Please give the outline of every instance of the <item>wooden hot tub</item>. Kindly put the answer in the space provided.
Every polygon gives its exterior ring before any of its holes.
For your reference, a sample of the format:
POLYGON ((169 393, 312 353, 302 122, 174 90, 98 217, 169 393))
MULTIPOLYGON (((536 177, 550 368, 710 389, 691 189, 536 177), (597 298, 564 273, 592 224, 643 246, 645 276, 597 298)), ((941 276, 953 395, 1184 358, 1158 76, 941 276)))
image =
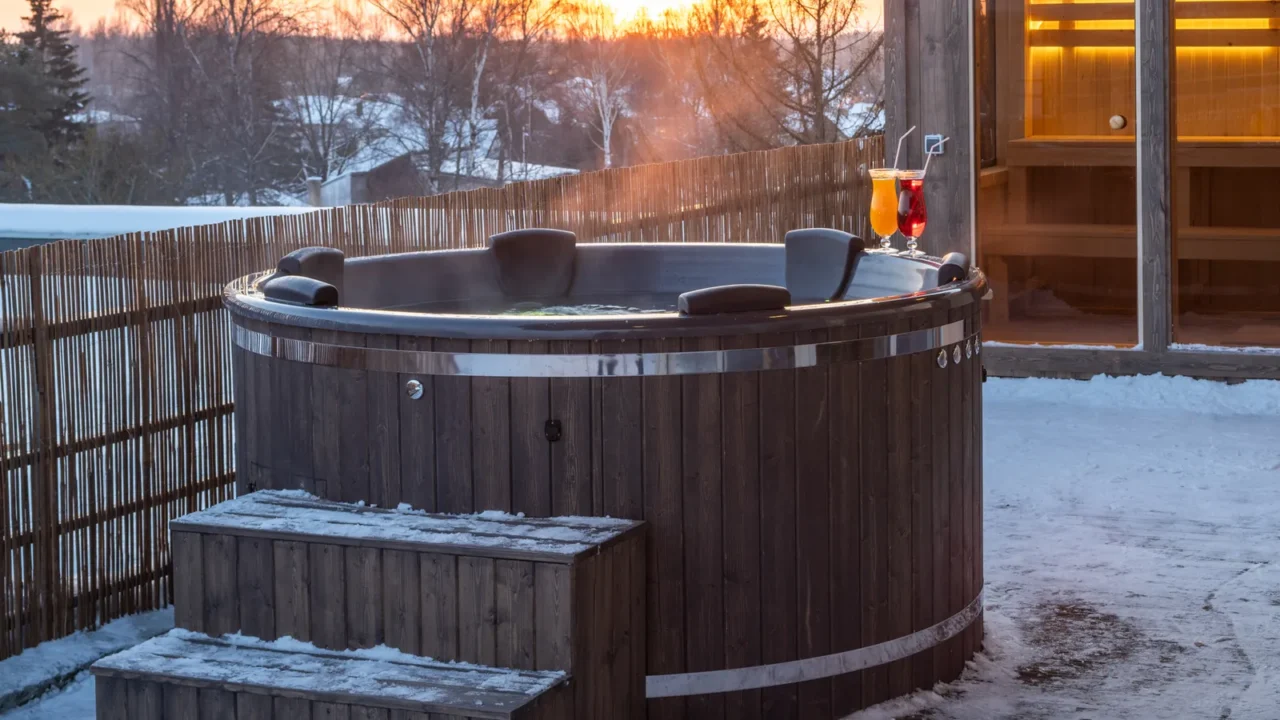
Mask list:
POLYGON ((238 489, 301 488, 326 498, 458 513, 495 509, 535 516, 607 515, 648 520, 646 653, 650 718, 834 717, 958 675, 981 640, 981 379, 979 311, 987 280, 959 257, 943 261, 862 252, 860 240, 834 231, 792 232, 786 245, 576 245, 567 233, 532 231, 500 236, 487 249, 420 253, 345 260, 337 252, 311 248, 286 257, 275 275, 245 278, 227 287, 226 302, 234 319, 238 489), (499 314, 503 309, 592 304, 580 315, 499 314), (734 285, 685 297, 688 314, 671 311, 681 292, 734 285), (608 304, 652 311, 605 315, 608 304))

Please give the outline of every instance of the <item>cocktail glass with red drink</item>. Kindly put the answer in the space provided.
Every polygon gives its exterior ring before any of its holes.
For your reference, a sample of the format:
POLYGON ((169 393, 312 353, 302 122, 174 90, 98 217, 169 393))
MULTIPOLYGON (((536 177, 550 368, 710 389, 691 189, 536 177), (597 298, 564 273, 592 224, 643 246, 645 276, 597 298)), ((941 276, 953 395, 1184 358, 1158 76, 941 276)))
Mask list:
POLYGON ((899 231, 907 238, 908 256, 917 257, 925 254, 917 249, 917 240, 924 232, 927 222, 927 211, 923 188, 925 171, 908 170, 899 172, 898 178, 900 189, 897 218, 899 231))

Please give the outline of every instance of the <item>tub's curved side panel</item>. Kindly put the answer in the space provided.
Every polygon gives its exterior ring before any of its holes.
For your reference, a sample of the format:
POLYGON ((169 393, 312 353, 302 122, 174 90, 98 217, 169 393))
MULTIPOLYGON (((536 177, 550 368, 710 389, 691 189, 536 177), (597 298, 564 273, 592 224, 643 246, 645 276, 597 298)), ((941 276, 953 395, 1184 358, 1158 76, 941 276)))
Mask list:
MULTIPOLYGON (((884 389, 874 386, 864 391, 863 373, 864 363, 844 363, 830 368, 828 378, 830 403, 830 478, 831 644, 832 653, 864 646, 864 631, 869 634, 863 595, 864 542, 871 515, 864 506, 864 483, 872 486, 863 470, 865 453, 877 437, 875 428, 866 424, 869 413, 864 407, 863 398, 879 396, 884 389)), ((856 672, 831 679, 833 715, 847 714, 864 706, 862 698, 867 672, 856 672)), ((858 337, 859 328, 832 330, 831 340, 844 340, 858 337)))
MULTIPOLYGON (((838 363, 800 369, 702 375, 605 378, 495 378, 412 374, 330 368, 257 355, 235 347, 239 489, 300 488, 328 498, 448 512, 499 509, 535 515, 612 515, 647 519, 646 637, 633 645, 632 664, 644 653, 649 676, 754 667, 857 650, 929 628, 963 610, 981 589, 981 356, 963 357, 956 364, 949 344, 944 368, 936 350, 871 361, 838 363), (418 400, 405 393, 410 380, 422 385, 418 400)), ((982 640, 980 620, 952 640, 881 667, 801 683, 650 701, 650 718, 839 716, 936 681, 953 679, 982 640)), ((654 353, 800 345, 920 330, 963 319, 970 334, 977 331, 979 303, 906 314, 902 320, 755 336, 609 341, 479 341, 345 334, 287 327, 235 316, 236 324, 271 335, 360 347, 522 354, 654 353)))
MULTIPOLYGON (((314 418, 313 399, 313 366, 266 357, 233 345, 232 351, 235 376, 237 492, 244 493, 259 489, 298 488, 315 491, 313 447, 314 418)), ((270 325, 257 321, 237 318, 236 323, 248 329, 270 334, 309 340, 313 332, 305 329, 270 325)))
MULTIPOLYGON (((436 424, 436 405, 437 389, 434 377, 403 373, 387 374, 395 379, 393 399, 385 401, 397 408, 398 433, 392 441, 397 445, 399 462, 396 474, 380 477, 388 491, 384 499, 385 506, 395 506, 405 503, 415 508, 430 511, 437 511, 436 491, 437 485, 436 460, 437 439, 436 424), (411 381, 419 384, 422 394, 418 399, 411 398, 406 389, 411 381)), ((412 351, 430 351, 434 349, 434 341, 430 338, 402 336, 397 338, 398 349, 412 351)))
MULTIPOLYGON (((553 378, 549 380, 550 388, 549 419, 556 419, 561 426, 561 438, 553 442, 549 441, 552 462, 551 475, 552 511, 554 515, 591 515, 595 513, 596 501, 596 479, 598 475, 598 435, 594 431, 594 415, 597 395, 590 382, 581 378, 553 378)), ((551 341, 551 352, 561 354, 589 354, 592 350, 590 341, 551 341)))
MULTIPOLYGON (((512 511, 536 517, 555 515, 552 490, 553 462, 553 449, 559 441, 553 442, 548 438, 557 437, 563 439, 564 429, 562 422, 549 425, 551 418, 551 380, 544 378, 515 378, 510 381, 510 426, 512 511)), ((528 342, 512 341, 508 347, 512 354, 547 355, 549 343, 544 341, 528 342)))
MULTIPOLYGON (((762 373, 731 373, 721 377, 721 402, 718 409, 721 415, 722 459, 720 491, 723 499, 723 563, 724 667, 748 667, 760 665, 765 641, 762 635, 763 620, 762 591, 772 583, 762 568, 762 540, 759 520, 764 509, 761 459, 764 452, 777 446, 777 438, 761 437, 763 403, 777 401, 775 396, 765 397, 762 393, 762 373)), ((748 690, 724 694, 725 717, 761 718, 761 690, 748 690)), ((758 347, 761 339, 753 336, 723 338, 720 344, 723 349, 758 347)))
MULTIPOLYGON (((685 619, 686 571, 683 503, 684 423, 680 376, 653 376, 641 379, 643 450, 643 513, 648 528, 646 596, 646 664, 648 676, 686 672, 686 624, 685 619)), ((656 719, 685 718, 686 704, 684 697, 649 701, 649 718, 656 719)), ((641 342, 642 351, 648 353, 678 352, 681 346, 681 339, 646 339, 641 342)))

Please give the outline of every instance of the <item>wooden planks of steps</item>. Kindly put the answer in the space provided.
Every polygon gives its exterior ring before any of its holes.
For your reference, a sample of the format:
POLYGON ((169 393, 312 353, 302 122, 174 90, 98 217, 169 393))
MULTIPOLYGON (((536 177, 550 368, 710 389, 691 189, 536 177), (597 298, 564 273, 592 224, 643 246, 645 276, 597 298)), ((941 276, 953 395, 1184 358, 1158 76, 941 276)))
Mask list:
POLYGON ((564 672, 510 670, 432 661, 386 650, 325 651, 291 639, 273 643, 251 638, 213 639, 183 630, 176 630, 101 661, 94 666, 99 720, 458 720, 561 720, 574 717, 572 691, 564 672))
POLYGON ((332 651, 385 645, 412 655, 520 670, 570 671, 578 717, 640 718, 644 712, 644 524, 609 518, 522 518, 499 513, 448 515, 371 508, 321 500, 298 491, 264 491, 246 495, 172 522, 176 620, 179 628, 214 636, 235 632, 267 640, 288 636, 332 651))

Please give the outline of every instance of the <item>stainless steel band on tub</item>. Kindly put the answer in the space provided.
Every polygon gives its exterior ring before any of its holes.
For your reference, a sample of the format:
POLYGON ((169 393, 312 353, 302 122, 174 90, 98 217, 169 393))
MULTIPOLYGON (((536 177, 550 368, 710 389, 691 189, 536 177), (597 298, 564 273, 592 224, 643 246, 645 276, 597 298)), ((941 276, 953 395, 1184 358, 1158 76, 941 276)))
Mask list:
POLYGON ((952 616, 926 629, 882 643, 839 653, 768 665, 713 671, 665 675, 647 676, 645 695, 649 698, 676 697, 731 692, 791 684, 832 677, 874 667, 905 658, 938 645, 959 634, 977 619, 983 608, 983 593, 981 592, 964 609, 952 616))
POLYGON ((836 363, 881 359, 928 351, 954 345, 956 363, 976 349, 977 336, 965 336, 964 321, 955 321, 944 326, 876 337, 793 346, 662 353, 578 354, 521 354, 424 351, 348 346, 272 336, 236 325, 233 332, 236 346, 255 354, 328 367, 422 375, 551 378, 576 377, 628 377, 705 374, 808 368, 836 363))

